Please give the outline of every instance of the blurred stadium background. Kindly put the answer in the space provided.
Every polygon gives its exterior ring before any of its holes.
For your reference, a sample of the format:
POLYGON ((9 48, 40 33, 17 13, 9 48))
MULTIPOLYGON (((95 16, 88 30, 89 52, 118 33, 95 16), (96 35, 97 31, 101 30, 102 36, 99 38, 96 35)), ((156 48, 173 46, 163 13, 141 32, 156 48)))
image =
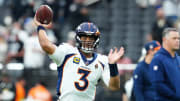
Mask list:
POLYGON ((133 71, 142 54, 144 54, 143 49, 143 45, 147 42, 153 39, 158 40, 160 39, 156 32, 160 33, 163 28, 170 26, 177 27, 179 30, 179 17, 180 13, 177 12, 180 8, 179 0, 0 0, 0 68, 0 75, 4 73, 10 74, 11 82, 16 82, 18 77, 23 76, 25 77, 27 84, 26 84, 30 89, 37 81, 42 81, 45 83, 46 87, 52 94, 54 101, 55 101, 56 97, 56 89, 57 77, 56 66, 40 48, 38 42, 36 34, 36 29, 33 24, 33 17, 36 10, 41 4, 48 4, 52 8, 54 12, 54 16, 52 30, 47 30, 49 38, 53 42, 58 45, 62 42, 70 42, 73 46, 74 42, 73 38, 75 27, 80 23, 84 21, 91 21, 95 23, 99 28, 101 33, 101 37, 100 44, 98 50, 100 52, 103 54, 107 54, 110 48, 123 46, 125 49, 125 55, 119 62, 119 70, 121 77, 121 90, 116 92, 108 91, 106 88, 98 86, 96 96, 96 101, 128 101, 126 98, 122 99, 124 93, 128 98, 130 94, 124 86, 127 80, 130 80, 133 71), (162 12, 157 10, 162 7, 162 12))

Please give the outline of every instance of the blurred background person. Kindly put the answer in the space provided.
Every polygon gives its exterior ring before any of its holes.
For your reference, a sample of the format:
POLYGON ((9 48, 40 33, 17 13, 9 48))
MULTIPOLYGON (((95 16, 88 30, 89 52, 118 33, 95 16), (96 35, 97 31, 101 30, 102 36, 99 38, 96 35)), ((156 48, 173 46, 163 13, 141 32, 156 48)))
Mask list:
MULTIPOLYGON (((40 74, 41 70, 43 71, 45 62, 45 55, 39 44, 37 33, 34 29, 31 33, 31 34, 26 40, 24 44, 24 70, 22 75, 24 76, 27 82, 26 90, 28 90, 33 86, 35 82, 30 81, 29 79, 31 79, 33 74, 40 74)), ((37 80, 35 77, 34 80, 37 80)))
POLYGON ((69 10, 70 11, 68 21, 70 25, 70 29, 72 30, 76 30, 75 29, 80 23, 84 22, 88 22, 90 19, 88 13, 88 8, 84 5, 83 4, 85 0, 73 0, 73 3, 70 5, 69 10))
POLYGON ((164 0, 164 2, 162 4, 162 9, 164 10, 164 14, 167 20, 171 22, 173 24, 177 21, 178 17, 178 10, 179 0, 164 0))
POLYGON ((11 29, 9 34, 10 34, 8 38, 8 53, 6 59, 6 63, 12 62, 23 63, 24 50, 24 46, 23 39, 22 41, 19 35, 19 33, 23 30, 22 27, 21 23, 17 22, 14 22, 11 29))
POLYGON ((24 78, 25 77, 20 77, 17 79, 16 86, 16 94, 15 101, 21 101, 25 100, 26 96, 26 92, 25 88, 26 82, 24 78))
POLYGON ((31 33, 31 37, 30 35, 26 40, 24 44, 24 65, 26 69, 31 68, 37 69, 43 67, 45 54, 44 53, 40 46, 38 42, 38 38, 37 33, 35 30, 31 33))
POLYGON ((5 64, 5 60, 7 55, 8 48, 8 44, 6 39, 7 29, 5 27, 1 26, 0 27, 0 48, 1 46, 0 51, 0 63, 5 64))
POLYGON ((165 14, 164 16, 164 11, 161 6, 158 6, 156 10, 156 21, 153 23, 151 29, 152 27, 151 32, 151 34, 152 40, 156 40, 157 41, 161 44, 162 44, 162 33, 165 28, 169 27, 173 27, 173 23, 166 19, 165 14))
POLYGON ((52 95, 51 94, 45 86, 46 85, 42 82, 37 83, 34 87, 33 87, 29 90, 26 101, 52 101, 52 95))
POLYGON ((1 75, 0 82, 0 101, 15 101, 16 91, 15 83, 13 82, 12 81, 10 75, 6 73, 1 73, 0 77, 1 75))

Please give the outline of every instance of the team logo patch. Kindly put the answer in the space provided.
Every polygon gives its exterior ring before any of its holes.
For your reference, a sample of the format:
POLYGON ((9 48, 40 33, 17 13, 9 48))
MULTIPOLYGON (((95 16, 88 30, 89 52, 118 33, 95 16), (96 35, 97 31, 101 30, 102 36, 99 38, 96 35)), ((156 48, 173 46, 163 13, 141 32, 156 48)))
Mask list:
POLYGON ((158 66, 155 65, 153 68, 154 71, 157 71, 158 70, 158 66))
POLYGON ((79 64, 80 60, 80 58, 76 57, 73 58, 73 63, 79 64))
POLYGON ((135 77, 133 78, 138 79, 138 75, 137 74, 133 76, 135 77))

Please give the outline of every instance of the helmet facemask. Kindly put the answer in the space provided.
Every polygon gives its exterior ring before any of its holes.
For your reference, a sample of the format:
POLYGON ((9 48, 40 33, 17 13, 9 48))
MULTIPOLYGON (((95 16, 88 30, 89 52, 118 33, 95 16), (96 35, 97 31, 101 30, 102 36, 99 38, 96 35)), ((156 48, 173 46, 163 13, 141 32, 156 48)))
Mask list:
POLYGON ((98 37, 94 35, 90 35, 92 36, 89 35, 91 37, 95 38, 94 39, 94 42, 93 40, 91 41, 85 41, 81 40, 81 37, 83 36, 88 37, 88 35, 81 35, 76 35, 77 47, 82 51, 85 53, 93 53, 97 47, 99 43, 99 37, 98 37))

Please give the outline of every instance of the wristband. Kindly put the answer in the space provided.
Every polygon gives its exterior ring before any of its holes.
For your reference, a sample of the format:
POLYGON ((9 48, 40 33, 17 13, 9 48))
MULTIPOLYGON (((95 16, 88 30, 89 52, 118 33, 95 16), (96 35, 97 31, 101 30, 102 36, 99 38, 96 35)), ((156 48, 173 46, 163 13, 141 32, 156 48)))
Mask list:
POLYGON ((44 27, 40 25, 37 27, 37 32, 39 32, 41 30, 45 30, 45 27, 44 27))
POLYGON ((118 71, 117 64, 109 64, 110 70, 110 76, 112 76, 113 77, 118 75, 118 71))

